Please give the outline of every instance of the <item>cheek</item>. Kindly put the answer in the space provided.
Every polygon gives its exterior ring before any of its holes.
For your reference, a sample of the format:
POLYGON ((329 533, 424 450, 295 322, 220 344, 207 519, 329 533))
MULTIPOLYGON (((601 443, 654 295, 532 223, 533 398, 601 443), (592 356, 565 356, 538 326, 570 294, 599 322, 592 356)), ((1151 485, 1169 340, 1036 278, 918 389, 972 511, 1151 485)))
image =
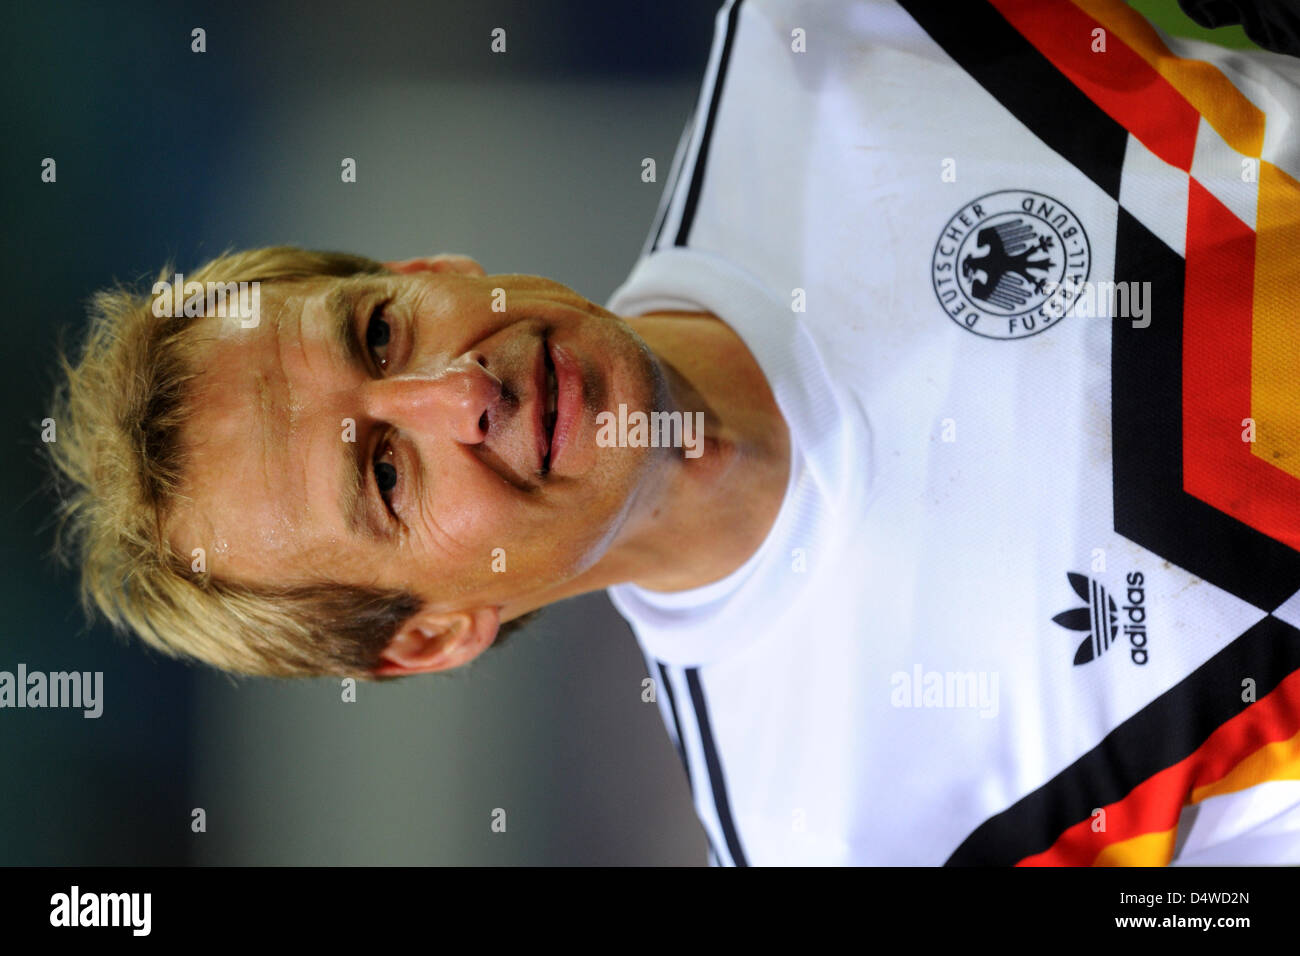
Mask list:
POLYGON ((517 535, 519 545, 547 562, 553 578, 566 579, 586 571, 604 555, 617 535, 622 529, 634 502, 637 485, 653 464, 653 450, 638 448, 603 448, 591 472, 585 477, 577 494, 563 496, 568 506, 563 510, 550 508, 540 520, 535 514, 528 526, 534 530, 527 538, 517 535))
POLYGON ((495 475, 468 468, 464 474, 441 476, 428 504, 417 522, 423 532, 430 536, 429 542, 449 561, 475 562, 494 548, 508 544, 508 530, 513 522, 520 522, 522 510, 513 500, 519 493, 495 475))
POLYGON ((462 565, 470 586, 493 587, 505 585, 511 593, 565 581, 592 566, 603 555, 618 523, 618 496, 605 488, 592 493, 576 487, 562 489, 570 493, 554 493, 550 498, 526 496, 507 486, 493 495, 485 496, 447 516, 467 546, 462 565))

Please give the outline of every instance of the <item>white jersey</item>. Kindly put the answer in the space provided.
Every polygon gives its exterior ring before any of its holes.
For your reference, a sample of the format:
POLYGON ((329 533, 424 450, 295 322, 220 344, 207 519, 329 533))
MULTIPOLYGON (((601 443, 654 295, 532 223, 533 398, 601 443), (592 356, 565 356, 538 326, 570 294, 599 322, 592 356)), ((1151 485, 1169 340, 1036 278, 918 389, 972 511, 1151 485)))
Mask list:
POLYGON ((732 1, 721 10, 706 79, 645 252, 607 307, 629 317, 667 308, 712 311, 739 332, 765 371, 792 434, 792 476, 777 520, 759 551, 722 582, 667 595, 624 584, 608 590, 645 652, 667 728, 685 764, 714 864, 1075 864, 1300 861, 1300 326, 1294 320, 1300 280, 1300 61, 1168 39, 1118 0, 997 0, 965 3, 732 1))

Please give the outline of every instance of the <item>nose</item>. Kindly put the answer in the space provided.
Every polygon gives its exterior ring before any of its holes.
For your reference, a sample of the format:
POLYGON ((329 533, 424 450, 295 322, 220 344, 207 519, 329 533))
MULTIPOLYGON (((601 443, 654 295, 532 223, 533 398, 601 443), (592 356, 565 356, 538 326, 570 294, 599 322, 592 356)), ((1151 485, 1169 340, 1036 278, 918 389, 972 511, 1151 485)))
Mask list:
POLYGON ((428 434, 450 433, 456 440, 466 444, 481 443, 486 436, 489 414, 502 398, 502 382, 487 369, 485 356, 474 350, 462 355, 440 371, 412 373, 377 379, 368 383, 365 406, 369 415, 401 429, 428 434))

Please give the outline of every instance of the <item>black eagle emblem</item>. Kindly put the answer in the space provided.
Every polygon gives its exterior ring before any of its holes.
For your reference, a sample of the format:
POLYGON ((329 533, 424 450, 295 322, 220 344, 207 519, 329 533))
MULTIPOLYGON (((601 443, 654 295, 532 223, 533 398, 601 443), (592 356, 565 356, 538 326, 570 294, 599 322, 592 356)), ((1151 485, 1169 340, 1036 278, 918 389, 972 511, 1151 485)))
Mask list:
POLYGON ((1050 249, 1054 243, 1051 236, 1037 238, 1035 229, 1018 218, 982 228, 976 236, 978 245, 988 247, 989 252, 981 256, 967 255, 962 263, 962 276, 971 281, 971 295, 1004 310, 1011 310, 1023 306, 1032 293, 1043 293, 1045 278, 1030 276, 1030 270, 1049 272, 1055 265, 1049 256, 1033 257, 1050 249), (982 274, 982 279, 974 278, 977 273, 982 274))

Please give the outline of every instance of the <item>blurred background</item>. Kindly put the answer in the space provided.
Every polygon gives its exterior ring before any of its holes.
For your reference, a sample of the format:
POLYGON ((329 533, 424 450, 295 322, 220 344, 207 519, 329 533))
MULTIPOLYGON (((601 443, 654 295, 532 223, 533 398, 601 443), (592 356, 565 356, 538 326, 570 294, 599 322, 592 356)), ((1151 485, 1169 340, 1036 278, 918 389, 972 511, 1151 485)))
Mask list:
MULTIPOLYGON (((628 273, 645 239, 707 59, 717 3, 709 0, 471 0, 397 3, 102 4, 60 1, 8 8, 0 61, 5 99, 3 269, 12 304, 5 314, 2 430, 7 464, 0 474, 0 670, 103 671, 103 716, 89 721, 77 710, 0 710, 0 865, 215 864, 704 864, 707 850, 681 769, 654 704, 640 701, 646 666, 629 631, 601 594, 565 602, 465 672, 359 687, 356 703, 342 704, 338 680, 283 682, 229 677, 175 662, 82 621, 71 576, 49 560, 52 505, 39 445, 57 336, 74 342, 87 296, 113 280, 151 279, 168 258, 184 273, 227 248, 287 243, 395 259, 446 251, 472 254, 490 271, 544 274, 602 303, 628 273), (340 183, 341 158, 357 159, 357 183, 340 183), (641 183, 642 158, 656 158, 658 183, 641 183), (44 157, 57 160, 57 184, 39 181, 44 157), (489 52, 490 32, 506 29, 506 54, 489 52), (193 28, 206 30, 207 53, 190 52, 193 28), (191 832, 191 810, 206 810, 207 832, 191 832), (496 807, 508 814, 505 834, 489 827, 496 807)), ((1245 46, 1239 27, 1203 32, 1179 13, 1173 0, 1133 3, 1168 31, 1245 46)))
POLYGON ((383 4, 113 5, 59 2, 10 10, 4 45, 7 217, 2 261, 13 297, 5 317, 3 525, 1 669, 104 671, 104 713, 94 721, 65 710, 0 709, 0 864, 352 864, 705 863, 706 850, 681 769, 654 704, 640 701, 645 664, 629 631, 601 594, 562 604, 465 673, 359 687, 357 703, 343 704, 338 680, 287 682, 231 678, 169 660, 82 622, 71 577, 48 561, 51 509, 39 440, 57 333, 80 329, 85 298, 111 280, 150 277, 170 257, 185 272, 226 248, 284 243, 354 251, 385 260, 454 250, 475 256, 489 271, 551 276, 601 303, 625 277, 642 246, 707 60, 715 5, 684 1, 531 3, 473 2, 383 4), (641 158, 657 159, 659 183, 641 183, 641 158), (357 159, 357 183, 340 183, 341 158, 357 159), (57 160, 57 184, 39 182, 40 161, 57 160), (207 53, 189 52, 195 26, 207 30, 207 53), (506 54, 489 52, 490 32, 506 29, 506 54), (206 809, 207 833, 190 832, 194 807, 206 809), (491 812, 506 809, 507 832, 491 832, 491 812))

